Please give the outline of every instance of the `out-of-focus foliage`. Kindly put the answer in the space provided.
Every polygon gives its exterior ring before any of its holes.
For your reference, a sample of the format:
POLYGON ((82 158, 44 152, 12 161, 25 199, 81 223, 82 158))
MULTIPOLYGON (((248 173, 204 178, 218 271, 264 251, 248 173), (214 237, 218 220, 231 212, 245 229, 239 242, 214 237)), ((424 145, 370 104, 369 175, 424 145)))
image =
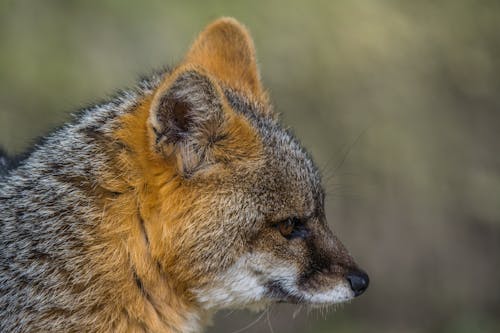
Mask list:
MULTIPOLYGON (((251 29, 258 51, 262 75, 278 110, 312 153, 323 171, 328 194, 327 209, 330 223, 363 268, 369 272, 373 283, 365 296, 328 313, 303 309, 292 319, 296 306, 276 306, 247 332, 277 332, 465 332, 500 332, 500 323, 500 133, 500 2, 496 0, 400 1, 346 1, 136 1, 48 1, 0 0, 0 144, 13 152, 21 151, 36 137, 68 119, 69 112, 99 100, 116 89, 132 85, 136 78, 152 69, 177 63, 199 30, 218 16, 235 16, 251 29)), ((210 332, 234 332, 252 321, 257 315, 237 312, 219 314, 210 332)))

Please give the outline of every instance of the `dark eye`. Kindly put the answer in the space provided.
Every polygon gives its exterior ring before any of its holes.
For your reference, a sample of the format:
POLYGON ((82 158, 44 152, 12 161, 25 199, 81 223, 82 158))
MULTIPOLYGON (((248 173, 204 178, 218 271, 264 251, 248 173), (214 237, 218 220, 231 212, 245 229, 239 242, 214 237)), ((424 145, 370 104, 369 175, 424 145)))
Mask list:
POLYGON ((303 222, 299 218, 293 217, 295 218, 289 218, 279 222, 276 225, 276 227, 283 237, 287 239, 298 238, 304 238, 308 236, 308 231, 305 226, 303 222))

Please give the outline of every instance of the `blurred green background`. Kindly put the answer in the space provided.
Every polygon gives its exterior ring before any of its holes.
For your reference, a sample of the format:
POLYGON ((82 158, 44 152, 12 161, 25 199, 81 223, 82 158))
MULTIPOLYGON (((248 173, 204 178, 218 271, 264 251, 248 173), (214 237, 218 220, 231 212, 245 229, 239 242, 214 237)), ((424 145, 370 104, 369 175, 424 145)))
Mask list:
MULTIPOLYGON (((370 273, 372 283, 366 295, 329 313, 283 305, 277 306, 244 332, 348 332, 500 332, 500 45, 500 0, 458 0, 430 1, 426 0, 266 1, 46 1, 0 0, 0 144, 13 153, 22 151, 35 138, 68 119, 69 112, 103 99, 117 89, 131 86, 140 75, 179 61, 196 35, 207 23, 220 16, 233 16, 248 25, 255 39, 263 80, 286 124, 292 127, 323 170, 328 195, 327 208, 330 224, 363 268, 370 273)), ((209 332, 236 332, 249 324, 260 315, 239 311, 218 314, 209 332)))

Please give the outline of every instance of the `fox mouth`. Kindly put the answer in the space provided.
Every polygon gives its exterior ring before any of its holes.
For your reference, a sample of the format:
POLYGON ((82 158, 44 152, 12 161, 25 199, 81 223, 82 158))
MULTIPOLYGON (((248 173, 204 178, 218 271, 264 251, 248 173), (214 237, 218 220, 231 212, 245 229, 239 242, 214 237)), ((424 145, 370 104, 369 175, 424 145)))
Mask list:
POLYGON ((265 287, 267 291, 268 297, 278 303, 302 304, 306 303, 303 298, 288 291, 284 287, 282 283, 278 280, 272 280, 266 283, 265 287))
POLYGON ((285 303, 315 305, 321 306, 326 305, 331 305, 346 302, 362 294, 367 288, 369 283, 369 279, 365 272, 361 272, 361 276, 350 274, 344 279, 330 288, 323 290, 319 290, 311 289, 305 290, 289 287, 279 280, 272 280, 265 284, 267 292, 269 298, 279 303, 285 303))
POLYGON ((274 280, 266 284, 268 295, 271 299, 277 303, 285 303, 316 306, 332 305, 345 302, 352 299, 356 296, 352 291, 342 284, 337 286, 330 290, 325 292, 317 291, 301 291, 299 290, 290 292, 278 281, 274 280))

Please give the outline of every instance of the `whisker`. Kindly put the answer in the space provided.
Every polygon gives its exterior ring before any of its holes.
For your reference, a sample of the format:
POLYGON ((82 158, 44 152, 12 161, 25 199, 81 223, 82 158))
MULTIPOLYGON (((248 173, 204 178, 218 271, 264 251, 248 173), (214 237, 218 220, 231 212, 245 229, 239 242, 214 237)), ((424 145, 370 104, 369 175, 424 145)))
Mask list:
POLYGON ((231 333, 239 333, 243 332, 248 329, 252 327, 260 321, 264 316, 267 312, 267 309, 266 311, 262 312, 262 314, 255 320, 251 322, 251 323, 244 327, 233 332, 231 333))
POLYGON ((272 308, 268 308, 266 312, 267 312, 267 321, 269 329, 271 333, 274 333, 274 330, 271 323, 270 317, 270 313, 272 308))
POLYGON ((223 318, 227 318, 235 312, 237 310, 232 309, 234 310, 229 311, 223 318))
POLYGON ((324 167, 320 169, 324 175, 326 179, 330 179, 336 176, 338 171, 343 165, 347 159, 350 153, 354 147, 361 139, 372 125, 368 125, 360 134, 359 133, 352 143, 345 148, 347 149, 343 148, 347 145, 342 145, 341 153, 343 150, 343 152, 339 161, 335 167, 330 171, 330 164, 333 160, 336 155, 335 153, 328 161, 324 167))
POLYGON ((299 305, 296 310, 295 309, 292 315, 292 318, 295 319, 302 309, 304 307, 301 305, 299 305))

